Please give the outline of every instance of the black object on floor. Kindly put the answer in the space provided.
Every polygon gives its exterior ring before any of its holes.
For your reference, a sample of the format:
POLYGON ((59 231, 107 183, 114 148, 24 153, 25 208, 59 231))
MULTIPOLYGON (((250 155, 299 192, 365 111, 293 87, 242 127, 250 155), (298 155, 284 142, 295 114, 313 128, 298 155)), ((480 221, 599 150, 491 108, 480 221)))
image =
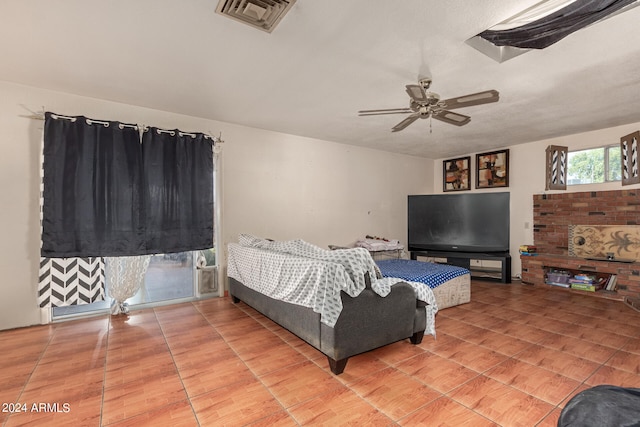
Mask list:
POLYGON ((571 398, 562 411, 557 424, 557 427, 640 427, 640 388, 626 388, 610 385, 599 385, 583 391, 571 398))

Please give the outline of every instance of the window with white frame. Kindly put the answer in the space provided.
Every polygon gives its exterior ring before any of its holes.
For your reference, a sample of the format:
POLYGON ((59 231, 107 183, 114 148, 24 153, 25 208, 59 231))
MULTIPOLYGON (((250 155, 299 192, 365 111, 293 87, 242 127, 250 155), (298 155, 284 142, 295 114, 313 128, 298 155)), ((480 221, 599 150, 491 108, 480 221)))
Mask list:
POLYGON ((593 184, 617 181, 621 181, 621 150, 619 144, 599 147, 576 151, 572 151, 568 152, 567 185, 593 184))

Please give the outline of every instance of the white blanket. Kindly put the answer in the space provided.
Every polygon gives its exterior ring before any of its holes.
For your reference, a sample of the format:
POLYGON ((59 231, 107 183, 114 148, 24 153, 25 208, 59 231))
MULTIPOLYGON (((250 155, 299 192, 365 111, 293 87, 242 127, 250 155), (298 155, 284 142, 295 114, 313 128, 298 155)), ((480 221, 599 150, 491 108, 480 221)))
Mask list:
POLYGON ((437 304, 432 290, 422 284, 395 278, 387 278, 379 279, 380 273, 368 251, 362 248, 329 251, 300 240, 278 242, 261 239, 246 235, 241 235, 240 244, 230 243, 228 249, 228 276, 234 278, 248 287, 272 298, 311 308, 321 315, 321 321, 330 327, 334 326, 342 309, 340 290, 356 298, 365 287, 365 273, 369 273, 372 290, 383 297, 389 294, 393 285, 400 282, 407 282, 415 289, 417 299, 427 303, 427 327, 425 333, 435 335, 435 315, 437 311, 437 304))

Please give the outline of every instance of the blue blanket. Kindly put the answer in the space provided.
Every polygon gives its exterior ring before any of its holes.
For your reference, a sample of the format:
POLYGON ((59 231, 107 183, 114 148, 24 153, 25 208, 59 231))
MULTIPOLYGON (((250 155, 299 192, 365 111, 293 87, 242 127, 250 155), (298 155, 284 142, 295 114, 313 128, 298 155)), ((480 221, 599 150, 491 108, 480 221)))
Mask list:
POLYGON ((410 281, 423 283, 427 285, 432 289, 452 279, 466 274, 470 274, 469 270, 459 267, 414 260, 398 259, 390 259, 388 260, 381 260, 376 262, 380 269, 383 277, 392 277, 410 281))

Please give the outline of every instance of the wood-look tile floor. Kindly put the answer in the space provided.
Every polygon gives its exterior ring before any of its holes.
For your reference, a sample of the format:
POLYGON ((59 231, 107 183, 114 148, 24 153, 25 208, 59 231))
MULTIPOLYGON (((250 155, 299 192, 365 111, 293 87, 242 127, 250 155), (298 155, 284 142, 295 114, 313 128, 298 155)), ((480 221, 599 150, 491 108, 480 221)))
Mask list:
POLYGON ((620 303, 556 289, 473 281, 471 303, 439 311, 436 319, 437 339, 427 335, 418 347, 406 340, 351 358, 342 376, 331 375, 325 356, 242 303, 235 305, 227 297, 133 312, 128 316, 100 317, 0 332, 0 426, 38 425, 109 426, 199 426, 240 425, 263 426, 334 425, 555 426, 562 406, 577 392, 598 384, 640 387, 640 314, 620 303))

